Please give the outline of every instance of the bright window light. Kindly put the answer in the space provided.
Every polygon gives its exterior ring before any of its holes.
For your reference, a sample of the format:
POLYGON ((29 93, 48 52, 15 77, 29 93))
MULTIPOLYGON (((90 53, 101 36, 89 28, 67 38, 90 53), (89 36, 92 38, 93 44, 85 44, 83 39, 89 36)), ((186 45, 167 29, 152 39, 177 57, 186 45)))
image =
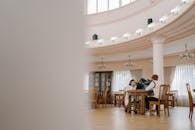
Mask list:
POLYGON ((114 8, 119 8, 119 0, 109 0, 109 10, 116 9, 114 8))
POLYGON ((87 10, 88 14, 92 14, 96 13, 97 5, 96 0, 87 0, 87 10))
POLYGON ((108 0, 98 0, 98 12, 103 12, 108 10, 108 0))
POLYGON ((130 3, 130 0, 121 0, 121 4, 122 6, 126 5, 130 3))

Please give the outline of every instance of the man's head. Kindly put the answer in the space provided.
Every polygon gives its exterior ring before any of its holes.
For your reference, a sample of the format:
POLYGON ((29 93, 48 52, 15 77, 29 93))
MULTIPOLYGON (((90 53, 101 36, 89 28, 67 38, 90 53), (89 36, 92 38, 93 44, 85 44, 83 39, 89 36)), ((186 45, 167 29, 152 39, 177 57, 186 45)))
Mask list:
POLYGON ((152 76, 153 81, 154 80, 158 80, 158 75, 154 74, 152 76))

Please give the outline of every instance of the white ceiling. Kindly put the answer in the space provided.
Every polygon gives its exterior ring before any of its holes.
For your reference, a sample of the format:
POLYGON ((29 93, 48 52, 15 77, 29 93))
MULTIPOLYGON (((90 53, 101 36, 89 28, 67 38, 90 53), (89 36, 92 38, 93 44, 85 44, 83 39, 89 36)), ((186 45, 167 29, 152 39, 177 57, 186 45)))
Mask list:
MULTIPOLYGON (((195 34, 194 34, 190 36, 180 40, 169 43, 170 44, 165 44, 164 49, 164 55, 168 55, 181 52, 185 50, 185 44, 187 44, 188 48, 188 50, 194 50, 195 48, 195 34)), ((104 57, 104 61, 116 61, 127 60, 128 58, 128 54, 129 56, 130 54, 132 59, 136 59, 147 58, 152 57, 152 48, 150 48, 146 50, 126 53, 112 55, 106 56, 101 55, 104 57)), ((89 59, 93 62, 97 62, 101 60, 101 58, 100 56, 96 57, 98 56, 90 56, 91 59, 89 59)))

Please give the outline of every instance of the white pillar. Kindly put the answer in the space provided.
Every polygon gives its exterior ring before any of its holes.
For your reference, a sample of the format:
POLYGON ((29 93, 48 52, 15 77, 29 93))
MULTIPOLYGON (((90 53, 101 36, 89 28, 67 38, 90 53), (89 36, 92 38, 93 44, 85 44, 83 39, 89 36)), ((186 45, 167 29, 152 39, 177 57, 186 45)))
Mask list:
POLYGON ((153 74, 157 74, 159 77, 159 83, 164 83, 164 62, 163 58, 164 50, 163 46, 165 39, 164 37, 154 37, 152 38, 153 48, 153 74))

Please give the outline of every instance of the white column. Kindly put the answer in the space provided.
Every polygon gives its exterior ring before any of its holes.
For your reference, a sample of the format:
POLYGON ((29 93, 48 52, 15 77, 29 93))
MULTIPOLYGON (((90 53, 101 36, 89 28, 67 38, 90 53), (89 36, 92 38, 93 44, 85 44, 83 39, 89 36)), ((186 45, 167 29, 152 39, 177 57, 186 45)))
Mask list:
POLYGON ((164 65, 163 55, 164 53, 164 47, 163 47, 165 39, 164 37, 154 37, 152 38, 153 48, 153 74, 157 74, 159 77, 159 83, 164 83, 164 67, 163 69, 164 65))

